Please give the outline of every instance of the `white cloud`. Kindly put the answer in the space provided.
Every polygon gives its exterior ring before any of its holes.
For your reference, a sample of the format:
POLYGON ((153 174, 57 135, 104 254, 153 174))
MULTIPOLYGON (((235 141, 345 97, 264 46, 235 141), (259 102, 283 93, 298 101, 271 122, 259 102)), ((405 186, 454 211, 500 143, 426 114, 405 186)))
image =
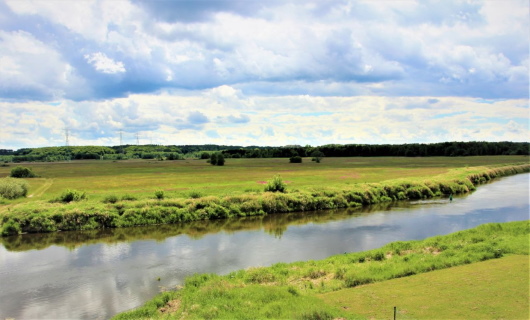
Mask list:
POLYGON ((108 74, 113 74, 126 72, 126 70, 123 63, 119 61, 115 61, 104 54, 105 53, 98 52, 89 54, 84 55, 84 57, 89 63, 93 65, 96 70, 108 74))
MULTIPOLYGON (((489 1, 304 1, 277 1, 238 3, 231 1, 208 2, 192 5, 188 3, 89 0, 83 1, 0 0, 5 2, 0 31, 0 95, 13 109, 6 112, 7 141, 13 146, 31 144, 31 140, 20 139, 21 134, 36 128, 35 117, 39 114, 55 125, 69 125, 79 142, 105 143, 119 129, 132 133, 159 132, 161 141, 191 143, 214 142, 232 144, 288 144, 424 142, 458 139, 493 140, 527 140, 529 71, 529 3, 523 0, 489 1), (55 115, 44 115, 39 111, 20 122, 17 111, 28 102, 47 108, 47 101, 60 101, 62 113, 53 108, 55 115)), ((38 143, 51 144, 61 140, 60 131, 38 124, 44 138, 38 143)))

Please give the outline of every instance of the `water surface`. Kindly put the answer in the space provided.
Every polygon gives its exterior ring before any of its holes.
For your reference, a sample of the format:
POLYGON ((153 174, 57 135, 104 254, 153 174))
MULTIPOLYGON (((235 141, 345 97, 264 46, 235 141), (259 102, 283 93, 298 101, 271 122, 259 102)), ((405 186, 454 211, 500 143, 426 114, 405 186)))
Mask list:
POLYGON ((457 197, 451 202, 446 198, 425 201, 392 203, 363 209, 274 215, 233 220, 202 221, 179 225, 169 225, 83 232, 61 232, 49 234, 25 235, 0 239, 0 318, 106 319, 117 313, 139 306, 164 288, 172 288, 182 283, 185 277, 194 273, 211 272, 221 274, 253 266, 268 266, 275 263, 324 258, 335 254, 372 249, 393 241, 425 238, 471 228, 484 223, 523 220, 529 219, 529 173, 504 178, 483 186, 469 196, 457 197))

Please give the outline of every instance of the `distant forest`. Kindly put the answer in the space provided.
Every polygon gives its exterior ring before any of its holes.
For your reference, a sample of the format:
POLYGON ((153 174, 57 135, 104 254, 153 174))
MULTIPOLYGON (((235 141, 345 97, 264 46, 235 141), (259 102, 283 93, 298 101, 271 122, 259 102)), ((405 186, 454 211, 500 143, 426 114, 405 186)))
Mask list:
POLYGON ((425 144, 416 143, 408 144, 332 144, 316 147, 295 145, 280 147, 268 147, 252 146, 248 147, 215 145, 211 144, 203 145, 170 145, 166 146, 154 145, 129 145, 108 147, 92 146, 53 147, 37 148, 26 148, 15 150, 0 149, 0 160, 10 162, 35 161, 57 161, 90 159, 113 160, 138 159, 176 160, 189 159, 209 159, 211 152, 221 152, 225 158, 287 158, 295 156, 309 157, 316 151, 320 151, 327 157, 422 157, 445 156, 451 157, 468 156, 503 155, 530 155, 530 142, 478 142, 448 142, 425 144))
POLYGON ((370 157, 393 156, 407 157, 454 156, 507 155, 530 155, 530 142, 444 142, 443 143, 421 144, 383 144, 379 145, 367 144, 332 144, 315 147, 294 145, 280 147, 256 146, 196 145, 128 145, 107 147, 101 146, 72 146, 33 148, 25 148, 17 150, 0 149, 0 160, 4 162, 56 161, 90 159, 113 160, 138 159, 177 160, 188 159, 209 159, 211 152, 221 152, 225 158, 288 158, 296 156, 309 157, 317 151, 321 152, 327 157, 370 157))

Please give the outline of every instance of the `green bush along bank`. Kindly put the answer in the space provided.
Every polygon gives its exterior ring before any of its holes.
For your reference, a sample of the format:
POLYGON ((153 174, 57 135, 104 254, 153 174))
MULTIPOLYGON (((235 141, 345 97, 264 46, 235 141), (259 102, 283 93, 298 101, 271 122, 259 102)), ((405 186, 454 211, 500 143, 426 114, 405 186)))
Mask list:
MULTIPOLYGON (((60 230, 87 230, 103 228, 128 227, 142 225, 167 224, 199 220, 218 219, 299 211, 307 211, 353 207, 391 201, 421 199, 453 194, 462 194, 475 190, 476 186, 498 177, 530 171, 530 164, 490 168, 486 167, 473 167, 451 170, 447 173, 427 178, 412 178, 389 180, 378 183, 365 183, 355 184, 343 189, 335 188, 314 188, 307 191, 296 191, 249 193, 223 197, 210 196, 187 198, 167 198, 163 194, 149 200, 129 200, 125 197, 99 202, 83 200, 84 196, 76 202, 60 201, 39 203, 39 206, 15 207, 0 216, 0 232, 2 236, 28 232, 52 232, 60 230)), ((64 195, 78 194, 71 190, 64 195)))
POLYGON ((338 318, 351 319, 352 315, 343 315, 341 308, 334 308, 315 299, 317 294, 373 283, 486 260, 499 258, 509 254, 529 255, 530 220, 517 222, 485 224, 472 229, 466 230, 443 236, 437 236, 422 240, 393 242, 378 249, 355 253, 347 253, 330 257, 323 260, 291 263, 280 263, 267 267, 252 268, 238 271, 223 276, 212 274, 197 274, 186 279, 184 285, 180 290, 164 292, 137 309, 117 315, 114 319, 140 319, 151 318, 201 319, 222 318, 230 319, 269 318, 307 319, 334 319, 338 318))

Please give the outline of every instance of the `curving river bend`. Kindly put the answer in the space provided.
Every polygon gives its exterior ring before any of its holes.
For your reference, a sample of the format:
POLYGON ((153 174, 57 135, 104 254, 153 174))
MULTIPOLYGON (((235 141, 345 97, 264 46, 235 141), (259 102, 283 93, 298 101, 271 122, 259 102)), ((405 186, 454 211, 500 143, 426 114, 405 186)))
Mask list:
POLYGON ((185 277, 194 273, 217 273, 222 274, 252 266, 266 266, 279 262, 291 262, 301 260, 321 259, 335 254, 372 249, 393 241, 419 239, 471 228, 484 223, 529 220, 529 186, 530 174, 518 174, 480 187, 471 195, 456 198, 451 202, 447 199, 394 203, 354 210, 283 214, 233 220, 206 221, 184 224, 82 232, 65 232, 0 238, 0 318, 106 319, 117 313, 139 306, 164 288, 172 288, 182 283, 185 277))

